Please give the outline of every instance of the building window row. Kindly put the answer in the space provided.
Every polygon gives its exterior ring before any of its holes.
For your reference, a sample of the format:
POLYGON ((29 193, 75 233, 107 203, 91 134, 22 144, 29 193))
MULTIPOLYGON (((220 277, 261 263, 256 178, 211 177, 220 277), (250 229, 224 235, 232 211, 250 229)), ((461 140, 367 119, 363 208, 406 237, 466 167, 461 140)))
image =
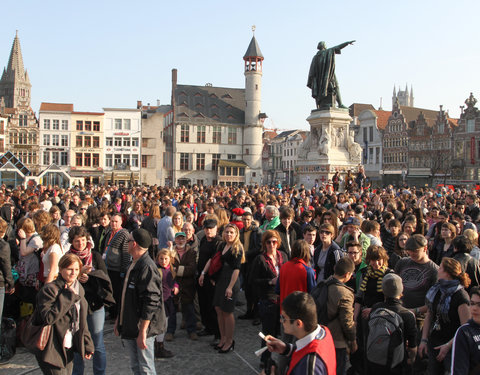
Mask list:
POLYGON ((99 165, 100 158, 100 154, 96 153, 76 153, 76 159, 75 157, 76 163, 74 164, 78 167, 92 167, 97 168, 101 165, 99 165))
POLYGON ((106 154, 105 157, 105 165, 108 169, 109 168, 116 166, 122 163, 131 167, 138 167, 139 163, 139 155, 137 154, 106 154))
POLYGON ((114 129, 117 130, 131 130, 131 119, 114 119, 114 129))
POLYGON ((33 151, 13 151, 14 155, 25 164, 38 164, 37 152, 33 151))
POLYGON ((76 123, 76 130, 79 131, 95 131, 99 132, 100 130, 100 122, 98 121, 87 121, 77 120, 76 123))
MULTIPOLYGON (((183 123, 180 127, 180 142, 185 143, 190 143, 190 126, 183 123)), ((219 144, 221 143, 222 126, 212 126, 212 143, 219 144)), ((197 143, 206 143, 206 125, 198 125, 197 128, 197 143)), ((228 144, 237 144, 237 127, 228 127, 228 138, 227 140, 228 144)))
POLYGON ((384 146, 385 148, 400 147, 407 147, 408 143, 408 139, 405 137, 401 137, 403 138, 385 138, 384 141, 384 146))
POLYGON ((139 138, 121 137, 106 137, 106 139, 105 143, 107 147, 114 147, 112 146, 119 147, 138 147, 139 145, 139 138))
POLYGON ((222 176, 245 176, 245 168, 243 167, 220 167, 219 171, 219 175, 222 176))
POLYGON ((68 152, 62 152, 54 151, 50 152, 48 151, 44 151, 43 154, 43 165, 47 165, 54 164, 62 166, 67 166, 68 164, 68 152))
POLYGON ((384 163, 388 164, 391 163, 406 163, 407 161, 407 155, 404 153, 389 153, 384 155, 384 163))
POLYGON ((99 148, 100 146, 100 137, 98 136, 83 136, 79 135, 81 136, 76 136, 76 147, 83 147, 87 148, 88 147, 99 148))
POLYGON ((13 131, 9 133, 9 141, 10 145, 14 145, 18 144, 25 145, 36 145, 37 143, 37 134, 32 132, 28 133, 24 131, 20 132, 13 131))

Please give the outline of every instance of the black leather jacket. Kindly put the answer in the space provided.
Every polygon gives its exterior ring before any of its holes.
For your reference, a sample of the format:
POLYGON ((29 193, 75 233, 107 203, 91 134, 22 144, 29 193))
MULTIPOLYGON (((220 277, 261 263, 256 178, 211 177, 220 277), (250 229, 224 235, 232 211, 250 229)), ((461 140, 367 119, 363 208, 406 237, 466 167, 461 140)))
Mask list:
POLYGON ((147 332, 147 337, 155 336, 162 333, 165 321, 165 315, 163 301, 162 282, 161 277, 155 264, 146 251, 137 261, 130 272, 128 279, 125 280, 126 286, 124 301, 122 301, 123 309, 123 318, 119 330, 123 339, 136 339, 139 332, 138 328, 140 320, 150 320, 147 332))

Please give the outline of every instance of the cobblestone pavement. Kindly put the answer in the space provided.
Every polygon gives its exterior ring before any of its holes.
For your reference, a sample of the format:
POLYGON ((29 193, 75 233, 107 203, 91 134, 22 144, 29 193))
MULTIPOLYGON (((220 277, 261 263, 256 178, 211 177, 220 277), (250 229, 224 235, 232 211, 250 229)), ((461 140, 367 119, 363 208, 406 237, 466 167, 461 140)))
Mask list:
MULTIPOLYGON (((219 354, 211 348, 209 344, 214 336, 200 337, 198 341, 188 340, 186 330, 177 329, 174 341, 165 343, 166 348, 174 352, 176 356, 170 359, 160 359, 155 361, 158 375, 180 375, 184 374, 193 375, 199 374, 204 375, 214 374, 235 375, 253 375, 259 373, 259 359, 254 355, 254 351, 260 348, 260 339, 258 335, 261 326, 252 326, 252 320, 240 320, 236 319, 235 350, 227 354, 219 354)), ((107 353, 107 374, 130 374, 128 355, 123 347, 120 339, 113 334, 113 324, 105 322, 105 342, 107 353)), ((23 375, 30 374, 34 375, 41 374, 34 356, 22 348, 18 348, 15 357, 6 365, 0 365, 0 375, 23 375)), ((90 360, 86 366, 85 374, 93 374, 90 360)), ((243 314, 244 306, 236 307, 236 316, 243 314)))

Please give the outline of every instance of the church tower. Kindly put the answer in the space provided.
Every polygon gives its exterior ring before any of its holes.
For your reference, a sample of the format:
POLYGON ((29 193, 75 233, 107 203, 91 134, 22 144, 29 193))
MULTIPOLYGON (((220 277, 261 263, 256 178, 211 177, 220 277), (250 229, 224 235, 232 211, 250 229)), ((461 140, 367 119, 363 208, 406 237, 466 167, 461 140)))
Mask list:
POLYGON ((7 67, 4 68, 2 76, 0 80, 0 97, 3 97, 5 102, 5 106, 9 108, 28 107, 30 106, 31 92, 31 85, 28 74, 24 68, 19 38, 17 32, 13 42, 7 67))
POLYGON ((245 113, 245 122, 243 136, 243 159, 250 168, 250 175, 246 175, 246 184, 262 183, 262 168, 261 159, 263 144, 262 145, 263 123, 266 116, 261 113, 261 82, 264 56, 263 58, 261 51, 254 35, 243 58, 244 62, 245 86, 245 98, 246 102, 245 113))
POLYGON ((413 86, 411 86, 410 93, 409 92, 407 84, 405 87, 405 90, 403 91, 399 89, 397 94, 395 84, 394 86, 392 100, 392 107, 394 107, 397 100, 398 100, 399 105, 404 106, 414 107, 413 86))

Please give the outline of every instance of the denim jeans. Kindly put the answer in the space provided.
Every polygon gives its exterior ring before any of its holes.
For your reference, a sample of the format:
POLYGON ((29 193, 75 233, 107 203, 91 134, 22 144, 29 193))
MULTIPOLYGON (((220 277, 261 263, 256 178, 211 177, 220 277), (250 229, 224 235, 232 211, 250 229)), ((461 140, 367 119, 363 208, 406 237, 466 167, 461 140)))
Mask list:
MULTIPOLYGON (((94 375, 105 375, 106 371, 106 352, 104 342, 103 333, 105 318, 105 310, 103 306, 101 309, 95 311, 87 316, 88 327, 95 347, 95 351, 93 357, 93 371, 94 375)), ((73 370, 72 375, 83 375, 85 362, 78 353, 75 353, 73 370)))
POLYGON ((127 339, 123 340, 124 345, 128 352, 130 359, 130 366, 134 375, 156 375, 155 365, 154 360, 154 345, 155 335, 146 339, 147 348, 143 350, 138 348, 136 340, 131 340, 127 339))
MULTIPOLYGON (((182 306, 182 312, 184 315, 186 322, 186 329, 189 334, 196 331, 196 322, 197 322, 194 310, 194 306, 192 302, 187 304, 185 302, 182 306)), ((176 313, 170 316, 168 320, 168 324, 167 333, 175 334, 177 323, 176 313)))

